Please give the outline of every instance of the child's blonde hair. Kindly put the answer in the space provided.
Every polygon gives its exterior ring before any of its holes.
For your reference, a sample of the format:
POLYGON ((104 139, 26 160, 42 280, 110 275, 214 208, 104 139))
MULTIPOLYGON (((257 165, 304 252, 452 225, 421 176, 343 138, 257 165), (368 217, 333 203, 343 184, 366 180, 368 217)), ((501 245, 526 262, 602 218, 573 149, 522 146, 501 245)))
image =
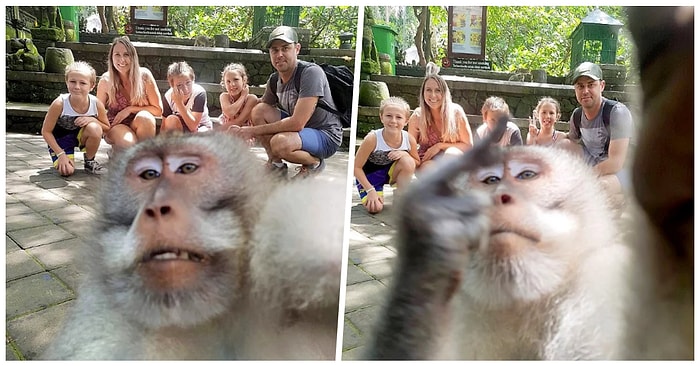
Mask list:
POLYGON ((495 96, 491 96, 486 99, 483 105, 481 110, 482 114, 489 112, 499 112, 508 115, 510 114, 508 105, 503 98, 495 96))
POLYGON ((221 74, 221 80, 220 84, 226 91, 225 81, 225 77, 227 73, 237 71, 241 76, 243 80, 244 84, 247 84, 248 77, 247 72, 244 65, 237 63, 230 63, 224 68, 221 74))
POLYGON ((175 62, 169 65, 167 72, 167 80, 172 83, 173 78, 180 75, 186 75, 190 77, 193 82, 195 79, 195 74, 193 69, 188 63, 184 61, 175 62))
POLYGON ((88 74, 93 87, 96 83, 96 72, 94 68, 88 63, 84 61, 76 61, 66 66, 65 71, 65 76, 66 82, 68 79, 68 74, 71 72, 76 72, 88 74))
POLYGON ((561 113, 560 105, 558 101, 553 98, 549 97, 544 97, 539 100, 539 101, 535 109, 539 115, 539 111, 543 104, 548 103, 553 104, 555 107, 557 115, 560 115, 561 113))
POLYGON ((410 113, 410 107, 408 103, 402 98, 397 96, 392 96, 381 101, 379 109, 380 113, 380 117, 383 114, 385 107, 390 105, 400 108, 404 111, 405 117, 408 120, 410 113))

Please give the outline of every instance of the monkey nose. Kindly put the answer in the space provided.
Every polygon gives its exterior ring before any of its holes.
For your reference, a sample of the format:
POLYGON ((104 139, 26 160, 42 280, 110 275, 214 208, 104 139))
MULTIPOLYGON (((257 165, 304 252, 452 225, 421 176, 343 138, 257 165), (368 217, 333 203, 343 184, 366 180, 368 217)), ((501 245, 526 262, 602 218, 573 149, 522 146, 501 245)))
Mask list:
POLYGON ((155 218, 159 218, 159 217, 168 215, 171 211, 172 210, 170 206, 168 205, 165 205, 161 206, 156 206, 148 207, 145 209, 145 213, 148 217, 155 218))
POLYGON ((512 203, 513 199, 511 195, 507 194, 497 194, 494 198, 494 204, 499 205, 499 204, 503 204, 503 205, 512 203))

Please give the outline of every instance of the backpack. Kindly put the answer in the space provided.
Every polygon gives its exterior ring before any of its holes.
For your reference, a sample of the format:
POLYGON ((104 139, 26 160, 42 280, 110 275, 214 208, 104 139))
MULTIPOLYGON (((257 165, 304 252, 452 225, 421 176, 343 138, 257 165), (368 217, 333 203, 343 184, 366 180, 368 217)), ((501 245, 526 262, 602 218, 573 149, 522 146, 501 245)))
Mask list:
MULTIPOLYGON (((612 108, 619 102, 612 100, 608 99, 604 99, 602 117, 604 125, 608 131, 608 135, 605 147, 606 152, 609 146, 610 138, 610 116, 612 108)), ((582 108, 578 106, 573 112, 573 119, 574 127, 578 133, 578 136, 581 137, 581 124, 582 108)))
MULTIPOLYGON (((353 87, 354 77, 350 69, 345 66, 336 66, 323 63, 318 65, 323 69, 328 81, 332 96, 336 109, 334 109, 327 104, 323 98, 319 98, 317 106, 338 116, 344 129, 350 127, 352 109, 353 87)), ((297 66, 297 70, 294 79, 294 86, 297 93, 300 88, 300 80, 303 69, 313 63, 300 61, 297 66)), ((278 77, 278 73, 276 72, 270 76, 269 84, 273 93, 276 94, 276 89, 278 77)))

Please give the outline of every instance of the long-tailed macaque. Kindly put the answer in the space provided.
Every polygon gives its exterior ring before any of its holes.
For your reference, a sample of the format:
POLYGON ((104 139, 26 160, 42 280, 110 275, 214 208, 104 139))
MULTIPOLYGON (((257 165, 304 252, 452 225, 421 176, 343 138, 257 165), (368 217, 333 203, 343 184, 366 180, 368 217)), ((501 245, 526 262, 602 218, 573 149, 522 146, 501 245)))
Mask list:
POLYGON ((95 223, 94 238, 87 245, 85 257, 88 267, 74 307, 63 328, 44 357, 48 359, 335 359, 344 215, 345 185, 319 180, 280 182, 266 173, 261 162, 250 153, 246 144, 227 134, 212 133, 162 135, 136 145, 111 159, 109 172, 102 182, 98 219, 95 223))
MULTIPOLYGON (((629 195, 628 211, 621 221, 614 219, 608 198, 594 172, 577 157, 566 151, 528 146, 504 150, 488 147, 488 138, 457 160, 445 162, 412 184, 398 202, 398 255, 392 287, 367 355, 372 359, 693 359, 694 333, 693 293, 694 262, 693 125, 693 8, 642 8, 628 8, 630 28, 637 44, 643 104, 634 166, 634 195, 629 195)), ((490 138, 501 135, 507 118, 502 118, 500 128, 490 138)))
POLYGON ((370 358, 385 359, 601 359, 618 358, 624 329, 624 306, 629 296, 623 289, 630 252, 618 239, 614 220, 599 182, 589 166, 563 150, 553 155, 552 148, 527 146, 501 151, 482 144, 470 151, 465 159, 446 165, 415 182, 400 203, 397 274, 370 358))

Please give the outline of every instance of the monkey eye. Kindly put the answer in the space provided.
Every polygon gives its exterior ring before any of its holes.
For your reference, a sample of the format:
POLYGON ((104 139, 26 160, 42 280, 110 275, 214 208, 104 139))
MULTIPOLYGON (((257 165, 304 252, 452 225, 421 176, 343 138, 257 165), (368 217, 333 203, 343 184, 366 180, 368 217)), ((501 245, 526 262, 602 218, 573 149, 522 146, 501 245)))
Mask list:
POLYGON ((198 169, 198 165, 197 165, 193 163, 185 163, 178 168, 177 172, 179 173, 186 174, 190 174, 194 172, 198 169))
POLYGON ((492 175, 493 176, 489 176, 482 180, 481 182, 487 184, 496 184, 500 182, 500 178, 496 176, 492 175))
POLYGON ((156 171, 158 170, 150 169, 148 169, 139 174, 139 175, 142 179, 149 180, 155 179, 159 177, 160 177, 160 172, 156 171))
POLYGON ((539 175, 537 173, 531 170, 525 170, 516 176, 517 179, 526 180, 534 178, 539 175))

